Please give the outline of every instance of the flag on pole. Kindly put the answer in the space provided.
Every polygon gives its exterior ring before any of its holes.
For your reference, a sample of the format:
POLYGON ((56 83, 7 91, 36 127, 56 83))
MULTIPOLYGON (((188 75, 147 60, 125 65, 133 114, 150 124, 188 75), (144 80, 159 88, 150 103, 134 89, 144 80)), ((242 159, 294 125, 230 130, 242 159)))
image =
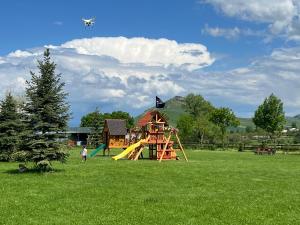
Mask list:
POLYGON ((165 104, 160 98, 156 96, 156 108, 164 108, 165 104))

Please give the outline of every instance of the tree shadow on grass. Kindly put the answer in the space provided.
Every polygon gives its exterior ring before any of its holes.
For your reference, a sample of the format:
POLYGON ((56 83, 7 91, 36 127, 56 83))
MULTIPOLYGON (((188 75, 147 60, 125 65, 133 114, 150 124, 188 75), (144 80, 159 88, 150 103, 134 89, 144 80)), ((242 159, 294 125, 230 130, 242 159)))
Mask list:
POLYGON ((3 173, 14 175, 32 174, 42 175, 45 174, 52 174, 64 172, 66 171, 63 169, 53 169, 49 171, 41 171, 37 169, 33 168, 30 168, 25 171, 21 172, 20 171, 19 169, 12 169, 4 171, 3 173))

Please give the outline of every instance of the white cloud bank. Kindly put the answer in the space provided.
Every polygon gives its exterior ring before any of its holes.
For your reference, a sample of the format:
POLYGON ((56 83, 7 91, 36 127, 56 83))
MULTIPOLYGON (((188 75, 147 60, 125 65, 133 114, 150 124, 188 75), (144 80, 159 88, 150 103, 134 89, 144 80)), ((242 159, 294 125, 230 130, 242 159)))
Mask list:
POLYGON ((146 66, 157 66, 168 67, 172 66, 179 68, 190 70, 198 69, 211 64, 213 60, 210 55, 205 46, 200 44, 188 43, 180 44, 175 41, 164 39, 129 38, 121 37, 109 37, 105 38, 101 37, 96 37, 89 39, 81 39, 73 40, 62 45, 61 47, 68 48, 74 48, 78 54, 92 55, 96 55, 100 56, 105 55, 117 59, 121 63, 125 63, 129 64, 134 63, 140 63, 146 66))
POLYGON ((218 10, 225 14, 226 16, 233 17, 248 21, 251 21, 268 24, 269 30, 272 35, 278 36, 282 35, 286 37, 290 40, 300 40, 300 1, 298 0, 234 0, 204 0, 200 2, 211 4, 218 10))
POLYGON ((207 73, 198 76, 194 74, 188 78, 190 85, 189 86, 190 90, 194 90, 198 89, 198 92, 202 93, 212 99, 216 99, 220 105, 224 105, 228 104, 237 106, 237 112, 242 112, 241 107, 247 107, 248 111, 247 115, 251 115, 259 104, 263 102, 264 98, 273 93, 277 96, 282 99, 286 111, 288 115, 300 114, 300 95, 299 91, 300 81, 300 67, 298 66, 300 63, 300 50, 299 46, 294 48, 285 48, 275 49, 270 55, 258 58, 252 62, 249 66, 223 72, 207 73), (253 109, 250 114, 249 109, 253 109))
MULTIPOLYGON (((59 46, 47 45, 50 49, 53 59, 57 65, 58 72, 63 74, 63 78, 66 83, 66 88, 70 95, 71 104, 106 104, 115 110, 120 108, 125 109, 129 106, 132 108, 139 108, 152 105, 155 94, 164 97, 169 97, 184 93, 185 89, 180 83, 175 81, 173 77, 179 74, 190 73, 212 64, 214 60, 204 45, 193 43, 178 43, 172 40, 163 39, 130 38, 120 37, 97 37, 88 39, 78 39, 67 42, 59 46)), ((27 49, 26 51, 18 50, 0 58, 0 78, 2 81, 0 84, 0 97, 3 97, 4 93, 9 90, 19 94, 25 91, 25 81, 30 79, 30 70, 37 71, 36 64, 36 60, 42 58, 44 48, 40 47, 33 49, 27 49)))
MULTIPOLYGON (((246 67, 224 72, 204 72, 202 68, 211 65, 214 60, 210 55, 205 46, 198 44, 183 44, 164 39, 126 38, 119 37, 115 38, 96 38, 75 40, 65 43, 60 46, 49 46, 53 59, 57 65, 58 72, 62 73, 63 79, 66 83, 66 91, 70 93, 69 99, 73 109, 75 118, 78 122, 78 114, 82 114, 94 109, 98 106, 103 109, 132 111, 141 110, 145 107, 153 106, 155 94, 165 99, 178 95, 182 95, 192 92, 198 93, 220 105, 230 106, 238 113, 241 106, 253 108, 272 92, 280 97, 284 102, 287 112, 291 114, 300 112, 300 95, 298 91, 300 84, 300 48, 277 49, 270 55, 257 59, 250 65, 246 67), (136 42, 136 46, 132 43, 136 42)), ((44 47, 24 51, 18 50, 0 58, 0 98, 4 95, 7 90, 11 90, 16 93, 23 93, 25 86, 25 81, 30 79, 29 70, 36 71, 36 60, 42 58, 44 47)))

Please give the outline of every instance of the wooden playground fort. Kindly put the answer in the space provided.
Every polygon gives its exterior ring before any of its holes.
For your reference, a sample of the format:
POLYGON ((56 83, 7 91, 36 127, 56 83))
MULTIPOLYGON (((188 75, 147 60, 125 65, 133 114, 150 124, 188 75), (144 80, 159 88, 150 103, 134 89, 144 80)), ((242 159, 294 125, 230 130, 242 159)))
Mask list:
POLYGON ((162 161, 163 160, 178 160, 177 150, 178 151, 182 152, 184 157, 187 162, 188 160, 177 133, 177 129, 173 128, 169 128, 168 124, 166 120, 157 110, 155 110, 148 112, 141 118, 139 120, 137 124, 137 128, 135 131, 131 131, 129 136, 128 147, 124 151, 117 155, 112 158, 116 160, 126 157, 132 160, 137 160, 144 157, 142 153, 146 146, 148 146, 149 154, 149 159, 162 161), (131 138, 132 136, 136 137, 134 143, 131 142, 131 138), (173 148, 176 141, 179 149, 173 148))

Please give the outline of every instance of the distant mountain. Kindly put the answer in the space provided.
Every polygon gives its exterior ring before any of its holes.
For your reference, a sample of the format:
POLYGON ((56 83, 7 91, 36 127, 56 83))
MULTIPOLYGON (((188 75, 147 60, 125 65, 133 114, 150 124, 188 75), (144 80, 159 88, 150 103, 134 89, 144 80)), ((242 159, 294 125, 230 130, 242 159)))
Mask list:
MULTIPOLYGON (((177 121, 181 114, 185 113, 184 112, 183 106, 184 102, 184 97, 178 96, 176 96, 166 101, 165 102, 165 107, 162 109, 157 109, 158 110, 166 114, 168 118, 168 121, 170 125, 175 127, 177 123, 177 121)), ((153 107, 148 109, 143 113, 135 118, 136 121, 145 113, 152 110, 153 110, 157 108, 153 107)))
MULTIPOLYGON (((286 121, 287 121, 285 125, 287 127, 291 127, 293 123, 296 123, 297 127, 300 128, 300 115, 299 117, 295 117, 296 116, 292 117, 286 117, 286 121)), ((252 122, 252 118, 239 118, 240 122, 240 127, 246 127, 248 126, 255 127, 254 123, 252 122)))
POLYGON ((300 114, 297 115, 292 118, 300 119, 300 114))
MULTIPOLYGON (((162 109, 158 109, 159 111, 164 113, 168 116, 168 120, 171 126, 176 126, 178 118, 185 112, 183 108, 184 102, 184 97, 180 96, 176 96, 166 101, 165 102, 165 107, 162 109)), ((252 118, 239 118, 240 122, 240 128, 246 128, 247 126, 254 127, 255 127, 254 123, 252 122, 252 118)), ((286 126, 290 127, 294 121, 299 129, 300 127, 300 114, 293 117, 286 117, 287 121, 286 126)), ((138 120, 144 113, 154 109, 156 109, 153 107, 148 109, 142 114, 136 117, 135 120, 138 120)))

